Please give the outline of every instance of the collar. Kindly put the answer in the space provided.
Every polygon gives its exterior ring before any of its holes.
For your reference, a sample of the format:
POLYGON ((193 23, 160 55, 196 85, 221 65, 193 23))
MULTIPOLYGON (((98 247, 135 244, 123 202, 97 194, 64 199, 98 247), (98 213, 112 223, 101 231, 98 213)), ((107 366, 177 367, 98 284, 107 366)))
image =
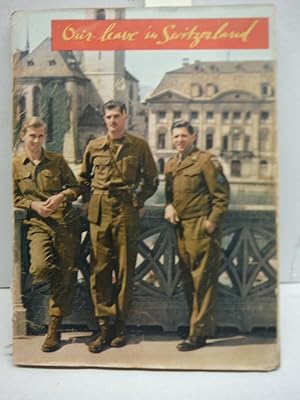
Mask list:
MULTIPOLYGON (((107 133, 104 137, 103 141, 100 145, 99 147, 100 149, 104 149, 109 147, 110 140, 111 140, 108 134, 107 133)), ((131 144, 133 142, 131 137, 126 131, 123 137, 124 139, 124 140, 122 144, 124 144, 123 145, 127 143, 131 144)))
POLYGON ((176 172, 177 171, 186 168, 194 164, 198 159, 199 155, 199 151, 197 147, 195 146, 194 145, 192 150, 183 158, 181 163, 179 165, 177 164, 176 172))
MULTIPOLYGON (((40 161, 46 160, 50 160, 52 159, 51 154, 50 152, 43 148, 42 147, 42 151, 40 161)), ((23 153, 21 156, 21 163, 24 165, 31 161, 30 160, 28 156, 26 154, 24 150, 23 153)))
POLYGON ((194 159, 193 153, 198 152, 197 146, 193 145, 192 146, 186 153, 182 154, 178 153, 176 157, 178 161, 180 160, 182 161, 186 159, 187 157, 192 156, 192 160, 194 161, 193 157, 194 159))

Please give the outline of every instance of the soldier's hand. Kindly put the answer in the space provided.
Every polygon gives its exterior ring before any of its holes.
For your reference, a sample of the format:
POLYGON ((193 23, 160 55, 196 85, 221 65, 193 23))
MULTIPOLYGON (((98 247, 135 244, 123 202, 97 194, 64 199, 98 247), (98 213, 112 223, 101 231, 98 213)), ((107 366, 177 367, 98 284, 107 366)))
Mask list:
POLYGON ((54 211, 46 205, 45 206, 44 202, 38 201, 32 201, 31 205, 31 209, 32 209, 36 212, 41 216, 44 218, 46 218, 54 211))
POLYGON ((213 233, 213 232, 216 228, 216 224, 212 222, 207 219, 205 222, 205 228, 208 233, 213 233))
POLYGON ((50 210, 52 210, 52 212, 56 211, 60 204, 64 201, 65 197, 63 193, 59 193, 59 194, 54 195, 50 197, 44 202, 44 206, 45 206, 50 210))
POLYGON ((179 222, 179 218, 176 210, 172 204, 168 204, 165 209, 165 213, 164 218, 168 221, 173 224, 177 224, 179 222))

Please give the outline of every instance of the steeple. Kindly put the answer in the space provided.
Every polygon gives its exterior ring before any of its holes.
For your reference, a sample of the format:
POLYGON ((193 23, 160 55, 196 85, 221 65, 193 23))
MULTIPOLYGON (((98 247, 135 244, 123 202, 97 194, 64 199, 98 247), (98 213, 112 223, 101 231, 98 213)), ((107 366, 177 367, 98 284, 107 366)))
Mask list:
POLYGON ((30 50, 29 34, 29 27, 28 22, 27 20, 26 27, 26 39, 25 50, 28 54, 30 50))

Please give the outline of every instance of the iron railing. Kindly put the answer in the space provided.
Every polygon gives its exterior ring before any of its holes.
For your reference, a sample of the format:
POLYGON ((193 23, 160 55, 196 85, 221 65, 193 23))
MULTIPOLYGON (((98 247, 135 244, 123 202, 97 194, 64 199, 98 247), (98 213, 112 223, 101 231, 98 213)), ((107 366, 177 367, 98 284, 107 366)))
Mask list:
MULTIPOLYGON (((222 258, 219 275, 219 286, 217 304, 217 321, 219 327, 235 327, 241 332, 248 332, 257 327, 276 327, 276 297, 277 275, 275 211, 237 211, 231 210, 226 215, 223 225, 222 258)), ((163 208, 158 206, 149 206, 146 210, 146 214, 142 220, 134 282, 134 295, 128 324, 136 327, 157 326, 166 331, 173 331, 188 325, 188 311, 184 297, 180 276, 174 227, 163 219, 163 208)), ((16 336, 31 333, 40 333, 47 322, 49 288, 46 283, 37 289, 31 288, 28 270, 28 248, 23 220, 27 214, 22 210, 15 210, 14 319, 14 332, 16 336)), ((89 238, 87 221, 82 217, 82 237, 78 276, 74 301, 73 314, 64 322, 73 328, 86 326, 92 329, 95 325, 92 304, 89 291, 89 238)))

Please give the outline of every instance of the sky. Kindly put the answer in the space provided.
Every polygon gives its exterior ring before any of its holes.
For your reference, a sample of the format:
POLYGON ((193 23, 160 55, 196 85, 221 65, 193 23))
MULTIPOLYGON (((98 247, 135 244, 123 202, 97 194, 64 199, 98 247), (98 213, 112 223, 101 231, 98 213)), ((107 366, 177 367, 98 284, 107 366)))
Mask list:
MULTIPOLYGON (((245 60, 269 60, 274 58, 275 54, 275 48, 272 33, 271 36, 270 50, 230 50, 186 50, 178 51, 166 50, 150 51, 146 50, 132 51, 126 51, 125 56, 125 64, 130 73, 136 77, 139 81, 141 86, 151 89, 156 87, 165 73, 178 68, 182 66, 183 59, 187 59, 191 62, 197 60, 204 61, 245 60)), ((140 9, 141 8, 128 8, 126 11, 126 18, 209 18, 244 17, 270 17, 270 29, 274 34, 274 10, 272 6, 266 6, 261 6, 190 7, 179 8, 177 7, 140 9)), ((52 19, 85 19, 85 9, 62 9, 60 10, 31 11, 30 12, 22 11, 16 12, 12 17, 12 51, 25 48, 26 40, 28 35, 31 51, 43 40, 48 36, 51 36, 50 28, 52 19)))

